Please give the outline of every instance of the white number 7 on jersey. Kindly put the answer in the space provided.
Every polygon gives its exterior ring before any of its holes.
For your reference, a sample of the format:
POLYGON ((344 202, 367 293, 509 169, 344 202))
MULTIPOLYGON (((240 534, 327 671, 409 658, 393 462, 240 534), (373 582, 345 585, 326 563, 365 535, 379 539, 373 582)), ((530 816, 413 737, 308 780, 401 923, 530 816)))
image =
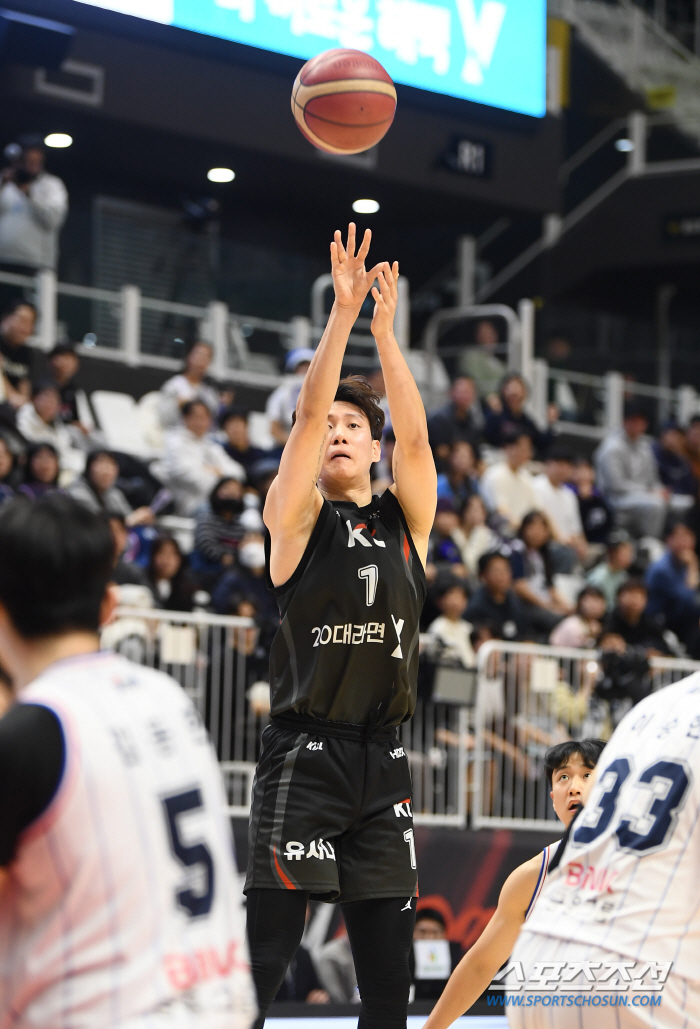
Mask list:
POLYGON ((376 565, 372 564, 363 567, 358 570, 358 577, 365 580, 366 584, 366 600, 367 606, 372 606, 374 602, 376 595, 378 580, 378 569, 376 565))

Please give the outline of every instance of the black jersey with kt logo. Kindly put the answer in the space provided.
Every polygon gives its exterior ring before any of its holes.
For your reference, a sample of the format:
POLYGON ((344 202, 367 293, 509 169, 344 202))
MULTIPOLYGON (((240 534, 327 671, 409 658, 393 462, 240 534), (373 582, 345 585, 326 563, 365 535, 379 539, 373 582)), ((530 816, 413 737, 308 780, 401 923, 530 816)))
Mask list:
POLYGON ((394 726, 410 718, 415 706, 418 659, 419 618, 426 594, 425 577, 398 500, 389 490, 363 509, 351 502, 324 502, 304 555, 292 577, 283 586, 274 588, 269 578, 269 538, 268 542, 268 584, 277 596, 282 621, 272 646, 270 668, 273 715, 291 711, 308 716, 358 724, 373 722, 394 726))

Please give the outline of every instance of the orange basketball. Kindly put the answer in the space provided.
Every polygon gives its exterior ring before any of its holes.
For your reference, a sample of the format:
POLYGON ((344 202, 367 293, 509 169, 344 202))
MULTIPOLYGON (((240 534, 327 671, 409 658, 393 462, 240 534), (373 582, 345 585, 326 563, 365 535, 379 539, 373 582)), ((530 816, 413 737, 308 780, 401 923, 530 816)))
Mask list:
POLYGON ((396 91, 391 78, 378 61, 363 52, 350 49, 334 49, 323 53, 308 61, 299 72, 294 84, 291 100, 292 111, 300 131, 317 148, 332 154, 358 154, 375 145, 387 132, 393 120, 396 107, 396 91))

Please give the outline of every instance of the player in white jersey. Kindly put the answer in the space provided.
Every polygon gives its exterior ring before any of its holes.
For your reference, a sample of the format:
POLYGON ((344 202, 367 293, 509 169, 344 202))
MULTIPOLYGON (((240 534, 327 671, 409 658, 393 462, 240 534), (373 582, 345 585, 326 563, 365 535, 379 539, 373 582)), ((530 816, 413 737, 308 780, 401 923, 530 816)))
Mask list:
POLYGON ((200 718, 182 689, 168 676, 99 650, 98 628, 114 608, 109 584, 114 546, 107 523, 67 497, 54 494, 36 503, 14 500, 0 512, 0 662, 13 679, 17 702, 0 721, 0 1029, 241 1029, 248 1029, 255 1015, 236 866, 218 765, 200 718))
MULTIPOLYGON (((423 1029, 445 1029, 469 1009, 489 985, 496 973, 510 955, 521 927, 531 914, 546 880, 549 866, 559 844, 555 842, 514 870, 503 885, 496 911, 479 938, 458 964, 423 1029)), ((569 741, 552 747, 545 756, 545 771, 555 812, 565 827, 571 823, 580 806, 585 804, 592 782, 593 770, 605 745, 602 740, 588 739, 581 741, 569 741)))
POLYGON ((658 1027, 670 1029, 700 1025, 700 736, 700 673, 648 696, 627 714, 606 746, 588 802, 574 825, 557 869, 550 876, 530 921, 524 926, 512 957, 521 963, 525 981, 542 971, 542 963, 567 962, 564 973, 569 976, 584 963, 596 985, 586 983, 589 976, 582 969, 569 983, 587 992, 573 1001, 561 992, 556 1007, 549 996, 546 1004, 507 1008, 512 1027, 555 1026, 559 1029, 658 1027))

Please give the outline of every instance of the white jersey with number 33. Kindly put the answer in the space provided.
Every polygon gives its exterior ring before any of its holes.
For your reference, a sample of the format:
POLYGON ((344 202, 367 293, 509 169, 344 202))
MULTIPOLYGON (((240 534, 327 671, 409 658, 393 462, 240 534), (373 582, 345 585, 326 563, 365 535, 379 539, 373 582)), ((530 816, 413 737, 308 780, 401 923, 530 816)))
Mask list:
POLYGON ((551 873, 522 936, 534 933, 601 947, 642 962, 672 963, 672 974, 692 982, 700 979, 700 705, 700 673, 657 692, 637 705, 621 722, 598 763, 597 780, 568 843, 559 868, 551 873))
POLYGON ((23 835, 0 900, 0 1029, 147 1029, 248 1029, 255 1012, 245 941, 240 890, 218 766, 197 712, 180 687, 170 677, 103 652, 55 663, 21 694, 21 701, 50 707, 61 723, 66 746, 66 762, 61 784, 47 811, 23 835))

